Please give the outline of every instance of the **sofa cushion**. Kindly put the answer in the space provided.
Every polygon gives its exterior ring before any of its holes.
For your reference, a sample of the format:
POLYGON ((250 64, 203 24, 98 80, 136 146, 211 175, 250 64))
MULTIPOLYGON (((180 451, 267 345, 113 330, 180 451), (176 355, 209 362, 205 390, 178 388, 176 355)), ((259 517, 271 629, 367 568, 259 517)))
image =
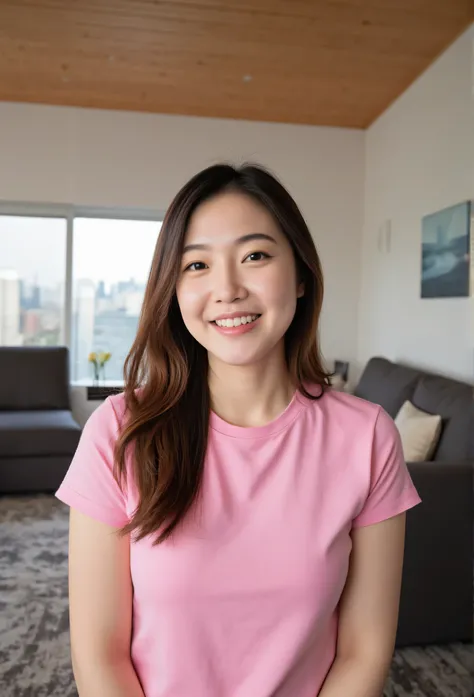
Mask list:
POLYGON ((370 359, 356 388, 354 394, 359 397, 380 405, 394 419, 402 406, 407 400, 411 400, 415 387, 420 375, 420 371, 394 363, 382 357, 375 357, 370 359))
POLYGON ((402 407, 395 418, 395 422, 400 434, 404 456, 407 462, 421 462, 430 460, 439 440, 442 424, 441 416, 430 414, 415 407, 411 402, 407 400, 402 407))
POLYGON ((2 457, 41 456, 74 454, 78 444, 81 431, 80 427, 73 418, 71 412, 63 410, 39 411, 24 411, 0 412, 0 468, 2 457))
POLYGON ((474 418, 473 387, 465 383, 441 376, 428 374, 423 374, 415 389, 412 399, 413 404, 420 409, 435 414, 440 414, 443 422, 441 437, 433 456, 433 460, 441 460, 460 461, 474 456, 473 438, 474 432, 474 418))
POLYGON ((69 409, 69 355, 67 347, 0 347, 0 410, 8 411, 17 410, 56 409, 69 409))

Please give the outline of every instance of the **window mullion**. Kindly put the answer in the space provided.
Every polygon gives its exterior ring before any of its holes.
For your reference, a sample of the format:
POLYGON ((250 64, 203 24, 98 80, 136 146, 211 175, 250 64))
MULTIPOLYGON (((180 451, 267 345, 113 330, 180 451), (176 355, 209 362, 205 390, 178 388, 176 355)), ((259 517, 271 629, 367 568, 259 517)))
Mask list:
POLYGON ((74 216, 73 209, 69 208, 67 213, 66 250, 66 267, 64 297, 64 320, 63 324, 64 330, 64 335, 63 339, 64 343, 68 348, 70 357, 71 378, 74 379, 73 369, 74 367, 73 360, 72 339, 73 295, 73 236, 74 216))

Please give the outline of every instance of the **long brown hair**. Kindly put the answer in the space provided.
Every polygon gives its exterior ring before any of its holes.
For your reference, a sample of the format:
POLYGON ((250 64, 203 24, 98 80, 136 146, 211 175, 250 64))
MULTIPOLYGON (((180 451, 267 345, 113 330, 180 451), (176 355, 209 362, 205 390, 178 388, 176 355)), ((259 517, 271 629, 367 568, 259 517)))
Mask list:
POLYGON ((226 190, 239 191, 254 198, 271 213, 290 243, 294 253, 297 271, 305 289, 304 295, 298 301, 294 318, 285 336, 286 358, 291 379, 304 395, 316 398, 322 395, 329 382, 329 375, 324 368, 319 346, 318 327, 323 295, 323 277, 320 261, 308 228, 295 202, 279 181, 263 167, 248 165, 238 168, 223 164, 209 167, 196 175, 180 190, 167 210, 157 242, 146 289, 136 337, 124 365, 126 420, 122 425, 115 447, 115 475, 120 484, 126 477, 126 453, 132 448, 132 474, 139 493, 139 503, 130 523, 121 530, 121 534, 132 533, 137 541, 155 532, 154 545, 169 537, 193 506, 200 492, 208 435, 210 407, 207 352, 190 334, 183 323, 176 295, 183 245, 190 217, 201 203, 226 190), (304 384, 320 385, 317 397, 307 393, 304 384))

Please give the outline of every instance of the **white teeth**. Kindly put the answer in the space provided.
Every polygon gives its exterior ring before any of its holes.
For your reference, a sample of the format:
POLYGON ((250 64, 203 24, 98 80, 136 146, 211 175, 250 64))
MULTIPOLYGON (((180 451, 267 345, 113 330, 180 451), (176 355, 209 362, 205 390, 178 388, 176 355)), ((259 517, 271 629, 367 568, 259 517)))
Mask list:
POLYGON ((244 324, 250 323, 254 321, 258 318, 258 315, 249 315, 247 316, 237 317, 233 319, 228 319, 216 320, 216 324, 221 327, 226 327, 228 328, 241 326, 239 325, 244 324))

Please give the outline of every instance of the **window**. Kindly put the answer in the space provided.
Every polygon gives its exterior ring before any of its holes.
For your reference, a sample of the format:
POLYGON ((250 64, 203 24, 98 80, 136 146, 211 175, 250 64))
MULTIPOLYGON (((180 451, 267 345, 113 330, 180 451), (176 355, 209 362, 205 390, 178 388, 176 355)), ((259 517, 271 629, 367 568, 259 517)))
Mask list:
POLYGON ((135 336, 149 270, 161 224, 154 221, 149 221, 85 218, 74 218, 73 255, 72 357, 73 361, 73 374, 75 381, 87 383, 92 378, 91 367, 88 363, 89 352, 111 352, 111 358, 104 368, 105 380, 109 384, 123 381, 123 364, 135 336))
POLYGON ((64 322, 65 300, 66 241, 67 222, 66 218, 55 218, 0 215, 0 345, 28 346, 65 344, 65 326, 64 322))
POLYGON ((25 215, 21 206, 10 208, 2 205, 0 215, 0 345, 67 345, 70 350, 72 382, 88 385, 93 382, 93 369, 88 360, 90 352, 111 352, 111 357, 104 369, 103 379, 107 385, 120 385, 123 380, 123 364, 135 336, 146 284, 161 223, 158 216, 154 215, 132 219, 95 214, 67 207, 48 207, 46 216, 41 209, 24 205, 25 215))

